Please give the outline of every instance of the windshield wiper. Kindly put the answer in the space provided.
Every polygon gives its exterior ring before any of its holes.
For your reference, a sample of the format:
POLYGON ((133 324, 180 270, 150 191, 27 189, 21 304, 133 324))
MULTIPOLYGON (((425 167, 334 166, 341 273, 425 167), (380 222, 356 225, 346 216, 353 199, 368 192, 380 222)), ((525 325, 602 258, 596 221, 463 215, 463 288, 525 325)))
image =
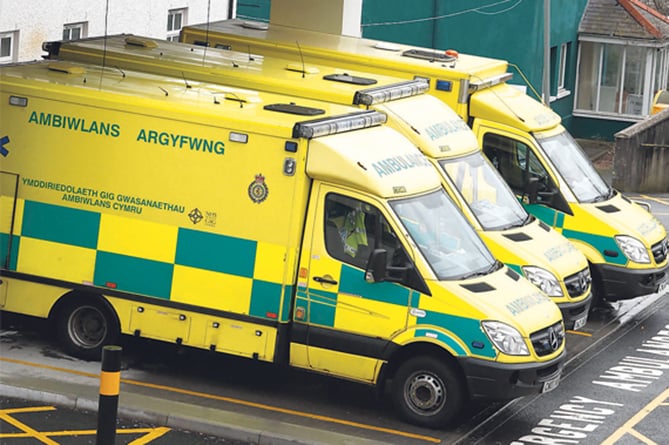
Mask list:
POLYGON ((611 199, 615 194, 615 189, 613 187, 609 187, 608 190, 607 199, 611 199))
POLYGON ((502 263, 498 260, 496 260, 491 264, 492 265, 484 270, 480 270, 466 274, 460 278, 464 280, 478 276, 484 276, 489 274, 497 270, 501 267, 502 263))
POLYGON ((515 227, 522 227, 526 225, 532 221, 533 220, 533 216, 531 214, 527 213, 525 217, 520 223, 515 225, 515 227))
POLYGON ((609 187, 605 193, 599 195, 592 200, 592 202, 601 202, 609 199, 613 197, 615 192, 613 188, 609 187))
POLYGON ((495 259, 495 260, 491 266, 490 266, 486 272, 486 274, 489 274, 497 270, 503 266, 503 265, 499 260, 495 259))
POLYGON ((477 272, 472 272, 461 276, 462 281, 463 280, 466 280, 475 277, 485 275, 487 274, 487 272, 481 271, 475 271, 477 272))

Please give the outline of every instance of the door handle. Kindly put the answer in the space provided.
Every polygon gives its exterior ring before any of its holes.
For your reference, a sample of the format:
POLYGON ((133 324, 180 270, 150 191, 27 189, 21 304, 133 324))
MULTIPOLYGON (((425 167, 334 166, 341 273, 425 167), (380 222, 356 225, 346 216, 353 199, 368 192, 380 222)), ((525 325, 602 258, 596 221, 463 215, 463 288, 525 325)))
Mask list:
POLYGON ((312 278, 314 279, 313 280, 319 283, 322 283, 336 285, 338 282, 335 280, 328 278, 321 277, 317 276, 316 276, 312 278))

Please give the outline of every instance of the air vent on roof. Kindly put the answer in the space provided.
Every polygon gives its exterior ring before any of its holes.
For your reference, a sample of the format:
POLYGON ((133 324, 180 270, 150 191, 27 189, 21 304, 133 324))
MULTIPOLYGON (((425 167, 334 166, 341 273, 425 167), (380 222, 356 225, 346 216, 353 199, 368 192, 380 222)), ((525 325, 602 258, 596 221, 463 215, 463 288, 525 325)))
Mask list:
POLYGON ((241 27, 249 29, 260 30, 266 30, 270 27, 267 23, 258 22, 245 21, 241 23, 241 27))
POLYGON ((134 36, 130 36, 125 38, 126 45, 147 48, 154 48, 158 47, 158 43, 152 39, 144 38, 134 36))
POLYGON ((297 105, 294 103, 279 103, 277 104, 271 104, 264 106, 264 109, 271 111, 307 116, 313 116, 323 114, 325 113, 325 110, 318 108, 297 105))
POLYGON ((323 76, 323 79, 333 81, 351 84, 360 85, 373 85, 377 83, 377 80, 363 77, 350 75, 346 73, 342 73, 340 74, 332 74, 323 76))
POLYGON ((448 55, 443 52, 424 50, 410 49, 412 50, 407 50, 402 53, 402 56, 420 59, 424 60, 444 62, 452 62, 456 60, 456 58, 448 55))
POLYGON ((400 50, 401 48, 400 46, 389 42, 385 42, 381 41, 379 42, 375 43, 374 48, 386 51, 391 51, 395 52, 400 50))
POLYGON ((52 71, 62 72, 68 74, 85 74, 86 70, 82 67, 62 62, 56 62, 48 64, 48 69, 52 71))

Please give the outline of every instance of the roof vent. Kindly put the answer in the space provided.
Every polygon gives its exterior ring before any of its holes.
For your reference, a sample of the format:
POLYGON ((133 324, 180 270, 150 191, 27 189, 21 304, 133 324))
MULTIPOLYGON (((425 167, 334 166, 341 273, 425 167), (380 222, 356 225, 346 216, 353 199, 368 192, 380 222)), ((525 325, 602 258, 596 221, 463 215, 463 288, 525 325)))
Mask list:
POLYGON ((83 67, 62 62, 48 63, 48 68, 49 70, 63 73, 68 74, 85 74, 86 70, 83 67))
POLYGON ((144 38, 134 36, 130 36, 125 38, 126 45, 147 48, 154 48, 158 47, 158 43, 152 39, 144 38))
POLYGON ((360 85, 373 85, 377 83, 377 80, 371 78, 367 78, 363 77, 350 75, 346 73, 342 73, 340 74, 332 74, 323 76, 323 79, 333 81, 351 84, 360 85))
POLYGON ((323 114, 325 113, 325 110, 318 108, 297 105, 294 103, 278 103, 276 104, 271 104, 264 106, 264 109, 271 111, 279 112, 298 115, 309 116, 313 116, 323 114))
POLYGON ((240 26, 243 28, 257 30, 267 30, 269 27, 269 25, 265 23, 259 22, 246 21, 242 22, 240 26))
POLYGON ((402 53, 402 56, 425 60, 441 62, 452 62, 456 60, 456 58, 443 52, 425 50, 411 49, 412 50, 407 50, 402 53))

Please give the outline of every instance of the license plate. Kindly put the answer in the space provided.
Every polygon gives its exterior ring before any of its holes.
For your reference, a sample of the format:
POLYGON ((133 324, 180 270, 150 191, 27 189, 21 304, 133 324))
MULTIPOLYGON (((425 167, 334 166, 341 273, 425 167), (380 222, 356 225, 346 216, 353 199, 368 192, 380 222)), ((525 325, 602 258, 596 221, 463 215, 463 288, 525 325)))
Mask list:
POLYGON ((576 330, 578 330, 585 326, 587 322, 587 314, 583 316, 582 317, 575 320, 574 323, 573 329, 576 330))
POLYGON ((558 376, 554 378, 543 383, 542 389, 541 391, 542 393, 546 393, 551 391, 558 387, 560 382, 560 377, 558 374, 558 376))
POLYGON ((665 278, 665 280, 659 285, 658 292, 659 295, 662 295, 669 290, 669 279, 665 278))

